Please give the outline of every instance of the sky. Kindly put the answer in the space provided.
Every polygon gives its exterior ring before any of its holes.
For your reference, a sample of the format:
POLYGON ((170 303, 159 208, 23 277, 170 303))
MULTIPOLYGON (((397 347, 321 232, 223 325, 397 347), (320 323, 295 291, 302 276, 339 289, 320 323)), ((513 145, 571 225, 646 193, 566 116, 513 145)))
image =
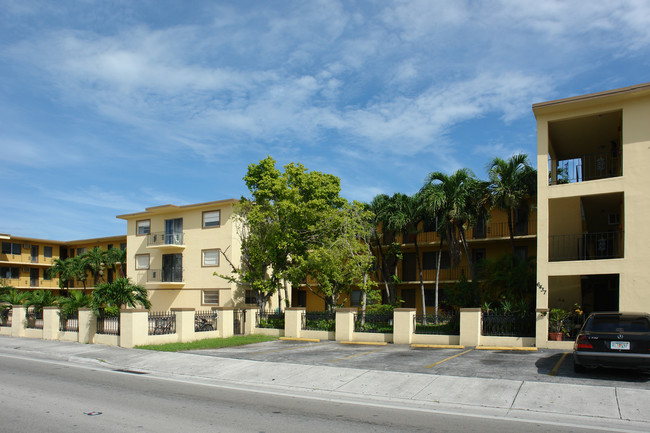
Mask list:
POLYGON ((416 193, 432 171, 451 173, 465 166, 485 180, 490 159, 526 152, 536 166, 536 123, 531 107, 534 103, 650 82, 650 1, 525 1, 517 0, 291 1, 165 1, 54 1, 0 0, 0 233, 55 240, 72 240, 126 234, 126 223, 114 216, 164 204, 189 204, 250 195, 242 179, 249 165, 271 155, 280 167, 291 162, 302 163, 307 169, 334 174, 341 179, 341 195, 350 200, 369 201, 377 194, 416 193))

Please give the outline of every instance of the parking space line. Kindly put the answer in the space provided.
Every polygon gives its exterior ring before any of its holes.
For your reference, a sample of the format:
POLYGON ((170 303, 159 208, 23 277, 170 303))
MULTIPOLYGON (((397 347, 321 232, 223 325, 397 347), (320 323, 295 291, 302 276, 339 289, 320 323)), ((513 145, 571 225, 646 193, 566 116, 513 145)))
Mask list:
POLYGON ((351 355, 345 357, 332 359, 325 362, 336 362, 356 357, 364 355, 381 351, 383 349, 380 349, 376 350, 364 352, 363 352, 351 355))
POLYGON ((550 376, 556 376, 560 368, 566 357, 571 353, 567 352, 564 352, 561 357, 548 374, 550 376))
POLYGON ((252 354, 264 354, 278 352, 302 349, 306 347, 313 347, 318 345, 322 345, 324 343, 321 343, 317 344, 302 345, 286 348, 269 350, 265 351, 255 352, 249 352, 252 354))
POLYGON ((426 366, 423 368, 431 368, 441 364, 447 361, 460 356, 469 352, 473 351, 475 349, 470 349, 465 351, 449 357, 435 363, 426 366))

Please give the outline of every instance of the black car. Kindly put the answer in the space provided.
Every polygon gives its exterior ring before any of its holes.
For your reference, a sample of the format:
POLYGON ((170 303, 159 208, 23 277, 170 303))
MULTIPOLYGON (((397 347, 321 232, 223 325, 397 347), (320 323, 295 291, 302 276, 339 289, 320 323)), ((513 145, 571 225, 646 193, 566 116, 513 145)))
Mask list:
POLYGON ((597 312, 592 314, 588 317, 577 335, 573 353, 574 361, 574 371, 579 372, 584 372, 586 368, 604 367, 637 369, 646 371, 650 371, 650 314, 643 313, 597 312))

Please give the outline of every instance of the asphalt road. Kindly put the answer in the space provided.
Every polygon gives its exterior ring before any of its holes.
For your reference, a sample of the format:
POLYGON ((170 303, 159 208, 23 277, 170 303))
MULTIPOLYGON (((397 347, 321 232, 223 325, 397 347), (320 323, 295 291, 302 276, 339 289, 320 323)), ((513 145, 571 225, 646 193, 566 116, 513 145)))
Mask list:
POLYGON ((170 377, 161 377, 82 366, 60 361, 33 360, 0 354, 0 405, 2 409, 0 432, 75 432, 131 432, 135 431, 156 432, 329 432, 333 431, 362 432, 501 432, 592 431, 573 425, 553 424, 552 420, 544 424, 518 419, 507 419, 469 413, 462 415, 441 413, 424 408, 393 407, 384 404, 342 401, 331 398, 315 398, 299 394, 249 391, 216 385, 194 383, 170 377), (93 411, 102 412, 92 416, 93 411))
POLYGON ((574 373, 572 357, 568 352, 558 350, 518 351, 502 350, 446 349, 412 348, 406 345, 389 345, 383 346, 361 345, 348 345, 330 341, 311 343, 288 341, 274 341, 258 344, 220 349, 192 351, 188 353, 212 356, 272 362, 280 362, 402 372, 496 379, 506 379, 528 381, 600 386, 620 386, 628 388, 650 389, 650 374, 626 370, 600 369, 583 373, 574 373))

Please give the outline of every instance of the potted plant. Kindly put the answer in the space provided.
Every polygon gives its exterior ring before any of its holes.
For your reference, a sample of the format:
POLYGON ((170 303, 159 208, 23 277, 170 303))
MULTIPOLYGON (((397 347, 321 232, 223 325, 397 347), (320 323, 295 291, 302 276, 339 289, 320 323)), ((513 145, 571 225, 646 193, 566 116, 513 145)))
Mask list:
POLYGON ((572 319, 575 317, 581 316, 583 313, 579 305, 575 304, 571 310, 567 310, 559 308, 554 308, 549 311, 549 341, 562 341, 564 336, 565 335, 569 336, 569 331, 568 327, 572 319))

